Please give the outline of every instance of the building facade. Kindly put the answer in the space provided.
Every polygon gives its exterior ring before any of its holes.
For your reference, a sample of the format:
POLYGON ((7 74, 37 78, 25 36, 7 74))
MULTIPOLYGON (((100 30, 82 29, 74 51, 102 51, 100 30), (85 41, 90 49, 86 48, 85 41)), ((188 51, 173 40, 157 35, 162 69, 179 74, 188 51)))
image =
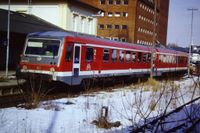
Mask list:
POLYGON ((97 7, 101 9, 106 12, 102 12, 98 19, 97 35, 100 36, 110 39, 115 40, 123 41, 127 42, 134 43, 149 45, 153 45, 154 41, 161 44, 166 45, 167 30, 168 20, 169 0, 92 0, 94 1, 86 0, 80 0, 97 7), (154 12, 155 2, 157 2, 157 8, 156 13, 154 12), (153 40, 154 32, 154 27, 155 27, 155 40, 153 40), (156 15, 156 19, 154 19, 155 14, 156 15), (155 22, 155 26, 154 26, 154 22, 155 22))
MULTIPOLYGON (((65 0, 67 1, 61 0, 56 0, 58 1, 52 0, 32 0, 32 3, 27 3, 27 1, 16 2, 11 2, 11 4, 10 8, 12 11, 21 12, 25 13, 32 14, 41 18, 66 30, 90 34, 93 35, 97 35, 97 19, 95 16, 99 11, 99 9, 97 8, 77 0, 65 0)), ((0 8, 4 9, 8 9, 8 4, 5 2, 0 2, 0 8)))

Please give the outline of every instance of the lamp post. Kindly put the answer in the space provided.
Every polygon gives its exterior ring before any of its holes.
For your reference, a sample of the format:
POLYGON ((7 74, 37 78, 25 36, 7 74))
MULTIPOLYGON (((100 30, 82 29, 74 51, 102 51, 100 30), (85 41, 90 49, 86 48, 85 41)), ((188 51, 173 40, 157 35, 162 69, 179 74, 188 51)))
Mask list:
POLYGON ((190 63, 191 51, 191 47, 193 43, 193 17, 194 11, 195 11, 199 10, 194 8, 190 8, 186 10, 191 11, 192 15, 191 22, 191 29, 190 38, 189 51, 188 65, 188 76, 190 76, 190 63))
POLYGON ((8 72, 9 58, 9 52, 10 38, 10 0, 8 0, 8 13, 7 26, 7 44, 6 57, 6 78, 8 78, 8 72))
POLYGON ((154 7, 154 18, 153 33, 153 43, 151 51, 151 67, 150 74, 150 78, 153 78, 154 64, 154 56, 155 50, 156 36, 156 27, 157 13, 157 0, 154 0, 154 4, 155 2, 154 7))

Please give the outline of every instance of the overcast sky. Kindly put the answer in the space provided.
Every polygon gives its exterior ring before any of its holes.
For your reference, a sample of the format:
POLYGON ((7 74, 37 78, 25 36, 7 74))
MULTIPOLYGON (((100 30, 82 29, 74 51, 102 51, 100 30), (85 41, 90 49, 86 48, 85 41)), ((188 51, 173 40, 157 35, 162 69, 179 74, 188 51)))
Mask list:
POLYGON ((190 42, 191 24, 192 13, 191 12, 191 11, 186 10, 189 8, 198 8, 198 11, 194 11, 193 28, 193 38, 194 44, 200 45, 200 0, 170 0, 169 12, 168 29, 167 43, 175 43, 179 45, 180 46, 187 47, 190 42))

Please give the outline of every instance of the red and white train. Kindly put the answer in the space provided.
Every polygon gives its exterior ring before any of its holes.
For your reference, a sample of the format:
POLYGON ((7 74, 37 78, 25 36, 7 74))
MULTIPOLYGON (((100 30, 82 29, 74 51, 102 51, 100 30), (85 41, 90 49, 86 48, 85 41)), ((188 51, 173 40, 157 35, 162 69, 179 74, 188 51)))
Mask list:
MULTIPOLYGON (((23 75, 28 75, 32 74, 41 75, 48 78, 50 80, 63 82, 69 85, 77 85, 86 79, 106 77, 148 75, 150 74, 151 68, 151 55, 152 47, 108 40, 103 39, 96 37, 81 34, 72 32, 48 31, 49 32, 42 32, 32 33, 28 35, 26 41, 24 50, 21 59, 19 67, 20 67, 20 73, 23 75)), ((178 72, 187 70, 188 54, 186 53, 168 49, 164 48, 157 48, 156 46, 154 57, 154 75, 160 75, 167 72, 178 72)))

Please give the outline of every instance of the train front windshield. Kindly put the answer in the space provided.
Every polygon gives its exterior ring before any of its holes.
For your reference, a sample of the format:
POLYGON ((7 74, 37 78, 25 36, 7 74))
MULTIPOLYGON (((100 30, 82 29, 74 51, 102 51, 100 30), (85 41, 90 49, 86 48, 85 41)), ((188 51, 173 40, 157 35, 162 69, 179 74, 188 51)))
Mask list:
POLYGON ((27 44, 25 51, 25 54, 28 55, 34 55, 38 56, 36 55, 45 56, 51 56, 49 57, 57 56, 58 54, 58 52, 60 44, 60 40, 53 40, 37 39, 28 39, 27 44))

